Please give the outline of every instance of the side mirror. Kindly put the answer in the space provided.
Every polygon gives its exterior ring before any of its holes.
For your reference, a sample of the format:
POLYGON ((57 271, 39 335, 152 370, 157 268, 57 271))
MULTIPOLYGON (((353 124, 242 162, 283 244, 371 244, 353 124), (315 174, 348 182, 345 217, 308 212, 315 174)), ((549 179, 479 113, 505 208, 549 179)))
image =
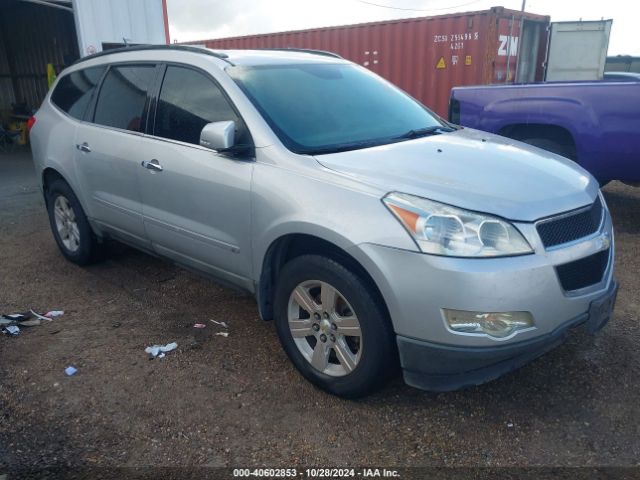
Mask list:
POLYGON ((220 121, 206 124, 203 128, 200 135, 200 145, 207 148, 218 151, 223 151, 231 149, 235 143, 235 130, 236 126, 234 121, 220 121))

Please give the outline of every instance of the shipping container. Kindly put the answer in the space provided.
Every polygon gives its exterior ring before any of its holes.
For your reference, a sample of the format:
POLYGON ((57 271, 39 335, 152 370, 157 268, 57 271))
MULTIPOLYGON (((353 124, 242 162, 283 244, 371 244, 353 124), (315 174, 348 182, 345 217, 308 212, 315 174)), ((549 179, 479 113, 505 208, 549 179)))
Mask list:
POLYGON ((191 42, 215 49, 305 48, 334 52, 377 73, 403 89, 442 116, 446 117, 450 89, 455 86, 496 83, 528 82, 543 79, 543 64, 546 53, 548 17, 493 6, 490 10, 332 27, 191 42))
POLYGON ((582 80, 589 81, 602 80, 606 62, 612 19, 607 20, 555 22, 551 24, 545 72, 545 81, 571 81, 582 80))

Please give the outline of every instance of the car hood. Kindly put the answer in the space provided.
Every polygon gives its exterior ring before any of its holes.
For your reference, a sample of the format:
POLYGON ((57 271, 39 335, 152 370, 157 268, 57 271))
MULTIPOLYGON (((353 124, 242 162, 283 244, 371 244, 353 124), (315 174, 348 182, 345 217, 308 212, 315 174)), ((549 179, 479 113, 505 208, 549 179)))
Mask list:
POLYGON ((467 128, 453 132, 365 149, 315 156, 316 160, 325 167, 388 192, 399 192, 411 194, 467 209, 493 214, 512 220, 528 222, 590 204, 595 200, 599 188, 595 179, 575 163, 565 158, 513 140, 467 128))

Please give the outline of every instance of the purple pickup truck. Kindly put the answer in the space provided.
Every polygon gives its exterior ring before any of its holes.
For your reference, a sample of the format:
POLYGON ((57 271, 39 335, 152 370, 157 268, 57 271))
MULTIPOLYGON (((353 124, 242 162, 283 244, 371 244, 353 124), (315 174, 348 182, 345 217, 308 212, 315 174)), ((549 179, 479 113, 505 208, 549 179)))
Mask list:
POLYGON ((602 186, 610 180, 620 180, 640 187, 640 81, 616 82, 601 81, 595 82, 548 83, 459 87, 452 89, 449 110, 449 119, 452 123, 501 135, 531 144, 574 160, 599 180, 602 186))

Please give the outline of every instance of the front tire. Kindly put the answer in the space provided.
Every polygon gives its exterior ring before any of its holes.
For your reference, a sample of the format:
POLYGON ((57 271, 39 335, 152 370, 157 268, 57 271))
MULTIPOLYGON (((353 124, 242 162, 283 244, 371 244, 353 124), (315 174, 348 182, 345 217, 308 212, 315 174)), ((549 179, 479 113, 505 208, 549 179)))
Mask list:
POLYGON ((383 385, 397 367, 397 355, 395 347, 395 337, 385 310, 376 296, 371 293, 371 287, 358 275, 333 259, 316 255, 305 255, 293 259, 284 266, 279 276, 276 288, 274 305, 277 332, 283 348, 292 362, 305 378, 319 387, 338 396, 354 398, 366 395, 383 385))
POLYGON ((68 184, 63 179, 57 179, 51 183, 47 189, 47 207, 50 224, 54 238, 60 250, 67 259, 79 265, 85 265, 96 262, 100 257, 100 246, 83 210, 76 196, 68 184))

